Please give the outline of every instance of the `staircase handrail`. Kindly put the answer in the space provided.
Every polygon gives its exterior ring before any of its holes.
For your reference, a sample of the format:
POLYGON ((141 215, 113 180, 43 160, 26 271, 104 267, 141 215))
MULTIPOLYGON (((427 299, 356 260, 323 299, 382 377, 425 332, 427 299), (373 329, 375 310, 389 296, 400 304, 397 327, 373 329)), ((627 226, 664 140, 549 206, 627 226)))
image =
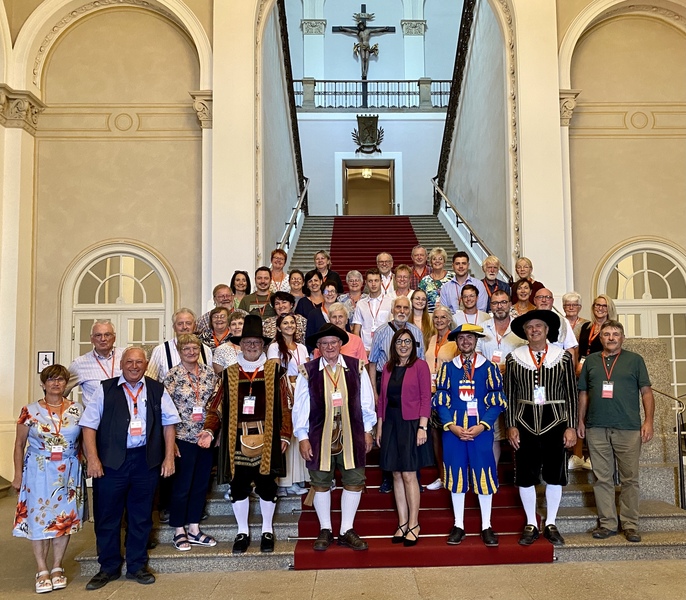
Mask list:
MULTIPOLYGON (((471 254, 482 263, 484 258, 495 255, 482 239, 478 236, 470 225, 440 187, 435 176, 431 181, 436 193, 439 195, 444 202, 444 211, 450 210, 455 214, 456 224, 456 228, 459 233, 459 227, 463 225, 469 235, 469 242, 471 254), (479 247, 484 256, 478 256, 473 249, 475 245, 479 247)), ((513 279, 511 274, 503 265, 501 260, 499 274, 504 281, 511 283, 513 279)))
POLYGON ((305 178, 303 188, 302 188, 296 205, 292 211, 290 220, 286 223, 286 227, 282 236, 275 248, 285 250, 289 248, 292 242, 292 239, 301 211, 304 217, 308 214, 305 210, 307 193, 309 185, 309 178, 305 178))
POLYGON ((675 411, 675 430, 677 435, 678 455, 678 466, 677 470, 678 474, 679 493, 680 501, 680 508, 686 509, 686 493, 684 467, 684 456, 683 443, 684 432, 682 426, 682 420, 681 416, 686 412, 686 403, 679 398, 652 387, 652 391, 657 394, 671 400, 677 404, 673 408, 675 411))

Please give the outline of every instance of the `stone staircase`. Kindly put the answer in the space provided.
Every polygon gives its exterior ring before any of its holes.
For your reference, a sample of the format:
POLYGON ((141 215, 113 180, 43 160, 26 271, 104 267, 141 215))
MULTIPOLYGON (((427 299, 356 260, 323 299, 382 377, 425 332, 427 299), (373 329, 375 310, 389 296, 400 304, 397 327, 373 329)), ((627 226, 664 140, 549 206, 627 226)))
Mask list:
MULTIPOLYGON (((330 251, 334 216, 307 216, 304 222, 295 248, 289 254, 288 270, 297 269, 306 272, 314 267, 313 256, 320 249, 330 251)), ((436 216, 432 215, 415 215, 409 217, 411 223, 418 241, 428 249, 439 246, 444 248, 450 257, 458 250, 445 229, 436 216)), ((394 256, 396 266, 401 263, 410 261, 410 256, 404 257, 394 256)), ((479 268, 475 274, 481 276, 479 268)), ((332 266, 336 271, 336 265, 332 266)), ((379 248, 379 252, 384 249, 379 248)), ((354 244, 355 240, 350 241, 354 244)))

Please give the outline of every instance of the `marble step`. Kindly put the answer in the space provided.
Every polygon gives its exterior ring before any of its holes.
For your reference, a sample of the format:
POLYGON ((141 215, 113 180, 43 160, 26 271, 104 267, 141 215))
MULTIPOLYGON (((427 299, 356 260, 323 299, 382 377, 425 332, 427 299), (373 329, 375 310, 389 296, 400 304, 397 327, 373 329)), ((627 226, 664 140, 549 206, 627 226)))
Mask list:
MULTIPOLYGON (((227 486, 216 486, 223 489, 215 489, 207 494, 206 510, 210 516, 219 516, 234 515, 231 502, 225 499, 224 496, 227 486)), ((285 515, 294 514, 299 514, 302 505, 301 500, 301 496, 286 496, 288 497, 279 498, 276 504, 276 510, 275 514, 281 514, 285 515)), ((250 514, 260 515, 260 509, 259 498, 252 496, 250 498, 250 514)))
MULTIPOLYGON (((592 483, 571 483, 564 487, 560 507, 595 507, 595 500, 592 483)), ((541 502, 545 503, 545 486, 541 485, 537 487, 537 494, 540 506, 541 502)), ((616 494, 618 496, 620 488, 616 486, 616 494)))
MULTIPOLYGON (((661 501, 651 500, 641 500, 639 507, 639 525, 641 532, 653 532, 686 531, 686 511, 661 501)), ((558 527, 565 537, 569 534, 584 533, 590 533, 597 525, 597 512, 595 507, 560 507, 556 521, 558 527)))
MULTIPOLYGON (((233 541, 238 532, 235 518, 231 516, 211 516, 201 523, 200 527, 203 532, 213 537, 220 543, 233 541)), ((273 520, 274 532, 277 538, 285 540, 289 537, 297 537, 299 514, 275 514, 273 520)), ((171 544, 174 534, 174 529, 168 525, 157 523, 153 529, 153 537, 160 544, 171 544)), ((260 514, 253 514, 249 516, 250 538, 260 540, 262 520, 260 514)))
MULTIPOLYGON (((162 573, 241 571, 257 570, 261 571, 274 570, 285 570, 292 567, 294 559, 295 542, 279 538, 277 533, 274 553, 260 553, 259 548, 260 536, 253 537, 251 545, 247 552, 241 555, 232 555, 232 542, 220 542, 214 548, 193 547, 190 551, 182 552, 175 549, 169 544, 162 544, 149 551, 149 567, 153 572, 162 573)), ((99 569, 95 547, 94 546, 75 558, 80 565, 81 576, 91 576, 97 573, 99 569)))
POLYGON ((621 533, 606 540, 594 540, 589 533, 564 534, 566 545, 554 550, 555 560, 562 562, 577 562, 631 560, 682 559, 686 558, 686 532, 680 531, 641 531, 642 541, 638 543, 628 542, 621 533))

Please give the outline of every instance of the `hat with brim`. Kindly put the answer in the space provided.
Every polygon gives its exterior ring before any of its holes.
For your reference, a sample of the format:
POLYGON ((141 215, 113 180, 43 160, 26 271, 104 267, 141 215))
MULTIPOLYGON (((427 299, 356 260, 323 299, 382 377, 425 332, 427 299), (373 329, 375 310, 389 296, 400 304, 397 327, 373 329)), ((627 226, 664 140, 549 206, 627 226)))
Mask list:
POLYGON ((342 341, 342 345, 348 344, 349 338, 348 334, 342 329, 331 323, 325 323, 319 330, 318 332, 307 337, 306 341, 307 347, 314 347, 321 338, 334 336, 337 337, 342 341))
POLYGON ((520 338, 527 339, 524 327, 530 320, 539 320, 544 322, 548 327, 547 339, 551 342, 556 342, 558 338, 561 323, 560 318, 556 313, 551 310, 544 310, 537 309, 528 312, 514 319, 511 323, 511 331, 520 338))
POLYGON ((273 308, 276 300, 283 300, 288 302, 294 306, 296 301, 294 296, 288 292, 282 291, 278 291, 271 295, 270 302, 273 308))
POLYGON ((462 333, 468 333, 473 335, 478 338, 482 338, 486 336, 483 333, 483 329, 481 326, 468 323, 460 325, 454 329, 450 332, 447 339, 450 341, 456 340, 457 336, 462 333))
POLYGON ((263 335, 262 319, 257 315, 247 314, 244 319, 243 327, 241 336, 230 336, 230 341, 235 344, 240 344, 241 340, 245 338, 259 338, 263 339, 266 345, 271 343, 272 339, 263 335))

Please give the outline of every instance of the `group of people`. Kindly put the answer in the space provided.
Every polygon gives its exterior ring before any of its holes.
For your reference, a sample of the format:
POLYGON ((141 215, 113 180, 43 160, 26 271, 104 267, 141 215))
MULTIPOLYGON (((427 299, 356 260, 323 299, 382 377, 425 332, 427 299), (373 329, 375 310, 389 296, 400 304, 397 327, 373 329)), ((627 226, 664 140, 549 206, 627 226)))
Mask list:
POLYGON ((638 463, 641 445, 652 439, 654 403, 645 363, 639 355, 622 349, 625 334, 609 297, 595 298, 590 322, 580 317, 581 297, 574 292, 563 295, 564 318, 553 311, 553 293, 533 277, 531 260, 518 259, 514 285, 497 278, 501 266, 496 256, 483 260, 483 279, 472 276, 468 254, 456 252, 449 272, 445 249, 416 246, 408 263, 395 267, 390 253, 379 253, 375 268, 346 273, 347 293, 325 250, 315 253, 313 270, 284 272, 287 254, 278 248, 271 254, 271 267, 259 267, 254 274, 255 292, 248 272, 240 271, 213 289, 214 308, 198 318, 188 307, 177 310, 173 317, 174 338, 155 347, 149 357, 142 347, 117 348, 113 323, 97 319, 90 332, 93 350, 75 359, 68 369, 54 364, 40 373, 45 398, 22 408, 17 425, 14 487, 19 494, 13 534, 31 539, 37 564, 36 591, 42 593, 67 586, 62 561, 70 535, 81 528, 87 503, 85 477, 93 477, 93 512, 100 570, 86 586, 93 591, 120 577, 124 561, 127 577, 145 585, 156 581, 146 564, 156 494, 160 519, 173 527, 173 547, 182 552, 218 542, 200 529, 213 466, 220 484, 226 483, 237 525, 233 553, 245 553, 252 542, 248 522, 251 492, 258 495, 262 522, 260 552, 274 551, 273 517, 278 496, 308 494, 305 503, 314 506, 321 527, 313 549, 324 552, 334 540, 331 518, 331 495, 337 469, 342 480, 340 544, 359 551, 369 548, 353 527, 365 481, 366 456, 376 443, 384 479, 379 491, 394 493, 399 522, 390 542, 414 547, 420 538, 420 469, 436 464, 441 475, 426 488, 449 490, 455 518, 446 542, 453 546, 463 541, 465 494, 470 488, 477 494, 481 511, 481 540, 489 547, 500 543, 491 523, 492 496, 497 490, 501 441, 506 439, 515 451, 515 477, 527 520, 518 543, 530 546, 539 536, 535 484, 546 481, 546 513, 542 536, 556 546, 565 542, 555 523, 568 468, 593 468, 599 520, 592 537, 604 539, 622 530, 628 541, 638 541, 638 463), (614 501, 614 460, 622 482, 619 516, 614 501), (67 398, 76 385, 82 390, 80 403, 67 398), (119 540, 123 520, 126 528, 125 557, 119 540), (582 455, 586 438, 590 460, 582 455))

